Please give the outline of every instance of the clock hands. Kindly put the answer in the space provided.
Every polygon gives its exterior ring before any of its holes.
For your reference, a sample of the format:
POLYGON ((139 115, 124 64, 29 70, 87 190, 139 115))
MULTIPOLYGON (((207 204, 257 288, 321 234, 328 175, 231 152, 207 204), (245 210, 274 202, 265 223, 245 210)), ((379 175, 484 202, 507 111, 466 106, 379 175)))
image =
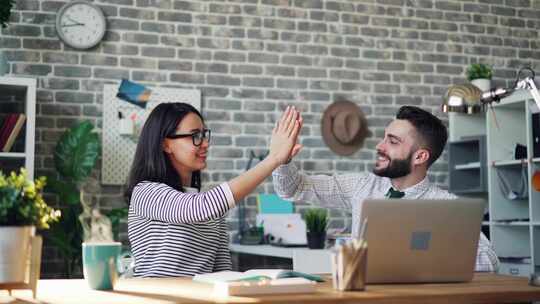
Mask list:
POLYGON ((66 16, 67 20, 68 19, 72 22, 74 22, 69 24, 66 23, 62 24, 62 27, 80 26, 85 26, 85 24, 80 22, 76 20, 75 20, 69 16, 66 16))
POLYGON ((62 28, 66 27, 79 26, 85 26, 85 24, 83 23, 74 23, 72 24, 62 24, 61 26, 62 28))
POLYGON ((75 23, 77 23, 82 24, 82 23, 76 20, 75 20, 68 15, 67 17, 66 15, 66 18, 75 23))

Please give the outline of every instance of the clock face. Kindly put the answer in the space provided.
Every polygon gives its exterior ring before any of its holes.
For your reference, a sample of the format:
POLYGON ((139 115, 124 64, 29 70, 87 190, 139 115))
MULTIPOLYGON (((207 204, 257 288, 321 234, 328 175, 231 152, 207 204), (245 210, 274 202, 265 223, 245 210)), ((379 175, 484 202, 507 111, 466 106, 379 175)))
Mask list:
POLYGON ((103 13, 99 7, 85 1, 73 1, 63 6, 57 14, 56 25, 56 29, 59 36, 65 43, 74 48, 81 49, 88 49, 98 44, 102 39, 105 33, 106 27, 106 21, 103 13))

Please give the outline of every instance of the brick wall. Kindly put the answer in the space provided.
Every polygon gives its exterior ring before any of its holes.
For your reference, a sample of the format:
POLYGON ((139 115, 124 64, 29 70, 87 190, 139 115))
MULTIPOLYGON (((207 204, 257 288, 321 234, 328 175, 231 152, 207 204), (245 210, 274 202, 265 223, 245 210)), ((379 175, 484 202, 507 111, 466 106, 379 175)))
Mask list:
MULTIPOLYGON (((18 0, 9 27, 1 31, 0 48, 8 52, 12 75, 38 77, 36 147, 36 172, 41 175, 52 171, 52 150, 59 135, 76 121, 88 118, 101 127, 103 83, 117 83, 123 77, 149 85, 200 89, 203 96, 202 111, 214 135, 204 182, 207 186, 222 182, 243 172, 251 148, 259 152, 267 147, 272 123, 286 104, 293 104, 302 110, 305 120, 301 141, 305 147, 298 159, 299 167, 310 174, 369 170, 374 156, 374 145, 400 105, 411 104, 427 108, 446 120, 440 109, 441 97, 449 84, 464 82, 464 71, 469 63, 484 62, 494 65, 495 84, 506 85, 512 81, 519 66, 528 65, 539 70, 540 0, 446 1, 424 0, 387 0, 343 1, 303 0, 186 1, 168 0, 111 0, 95 1, 107 15, 108 30, 103 42, 95 48, 85 51, 77 51, 64 46, 55 35, 55 13, 66 1, 18 0), (364 148, 351 157, 338 157, 325 146, 320 136, 320 118, 324 108, 340 95, 356 101, 367 115, 374 137, 368 139, 364 148)), ((100 168, 100 164, 84 189, 103 209, 122 206, 122 188, 99 184, 100 168)), ((59 256, 51 247, 45 247, 43 277, 57 276, 59 256)), ((431 170, 430 180, 446 185, 447 163, 445 155, 431 170)), ((342 227, 347 219, 339 212, 332 212, 332 227, 342 227)), ((230 214, 231 229, 238 227, 236 211, 230 214)), ((257 191, 273 191, 269 178, 257 191)), ((248 198, 251 216, 254 212, 255 199, 248 198)))

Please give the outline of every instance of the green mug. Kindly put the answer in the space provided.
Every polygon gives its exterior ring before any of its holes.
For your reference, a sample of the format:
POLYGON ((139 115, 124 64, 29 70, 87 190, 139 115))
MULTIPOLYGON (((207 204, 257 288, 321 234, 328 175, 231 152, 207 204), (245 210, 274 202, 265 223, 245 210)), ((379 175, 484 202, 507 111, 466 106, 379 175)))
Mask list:
POLYGON ((122 252, 122 244, 119 242, 94 242, 92 243, 86 242, 82 244, 83 271, 84 277, 90 288, 100 290, 112 290, 119 275, 123 273, 121 259, 127 254, 122 252))

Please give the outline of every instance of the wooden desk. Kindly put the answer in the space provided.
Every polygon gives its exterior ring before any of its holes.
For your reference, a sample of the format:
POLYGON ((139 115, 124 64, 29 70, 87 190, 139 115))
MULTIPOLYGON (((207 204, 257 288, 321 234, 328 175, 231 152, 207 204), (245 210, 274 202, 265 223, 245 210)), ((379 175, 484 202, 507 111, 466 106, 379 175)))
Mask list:
POLYGON ((85 280, 40 280, 38 284, 37 301, 33 300, 30 291, 21 290, 13 292, 13 297, 9 297, 6 291, 0 291, 0 303, 154 303, 209 303, 213 302, 228 303, 378 303, 497 303, 524 302, 540 300, 540 287, 529 286, 525 278, 487 274, 478 274, 472 282, 457 284, 380 285, 368 285, 366 292, 340 292, 332 289, 331 282, 321 283, 316 293, 309 294, 283 295, 274 295, 251 297, 232 297, 221 299, 212 297, 210 285, 195 283, 186 278, 174 279, 135 279, 121 280, 114 291, 97 291, 88 289, 85 280))

